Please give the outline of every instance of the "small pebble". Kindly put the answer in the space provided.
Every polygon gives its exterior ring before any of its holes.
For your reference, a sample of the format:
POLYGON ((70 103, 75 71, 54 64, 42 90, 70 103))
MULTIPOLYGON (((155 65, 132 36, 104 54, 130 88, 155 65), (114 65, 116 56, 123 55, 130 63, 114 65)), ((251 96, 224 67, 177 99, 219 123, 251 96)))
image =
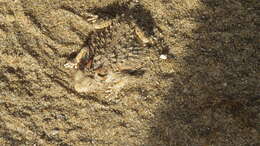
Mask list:
POLYGON ((163 60, 167 59, 167 55, 163 54, 161 56, 160 54, 160 59, 164 59, 163 60))
POLYGON ((57 130, 52 130, 51 133, 52 136, 54 136, 58 134, 60 132, 57 130))

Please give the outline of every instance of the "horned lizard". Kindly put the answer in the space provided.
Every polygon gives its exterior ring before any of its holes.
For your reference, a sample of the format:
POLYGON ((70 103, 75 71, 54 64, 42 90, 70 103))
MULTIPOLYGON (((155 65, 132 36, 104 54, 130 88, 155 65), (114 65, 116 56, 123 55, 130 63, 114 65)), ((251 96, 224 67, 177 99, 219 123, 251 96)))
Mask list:
MULTIPOLYGON (((109 88, 113 88, 117 90, 121 89, 125 85, 130 83, 134 75, 138 75, 142 69, 149 58, 147 54, 149 51, 149 47, 147 47, 147 44, 152 44, 152 42, 144 33, 140 28, 133 23, 123 23, 116 19, 110 20, 104 20, 100 22, 96 23, 95 19, 94 31, 90 33, 84 47, 83 47, 75 58, 73 62, 68 62, 65 67, 74 69, 78 70, 74 78, 75 86, 74 84, 75 89, 79 92, 92 92, 104 90, 109 88)), ((99 17, 93 15, 96 19, 99 17)))

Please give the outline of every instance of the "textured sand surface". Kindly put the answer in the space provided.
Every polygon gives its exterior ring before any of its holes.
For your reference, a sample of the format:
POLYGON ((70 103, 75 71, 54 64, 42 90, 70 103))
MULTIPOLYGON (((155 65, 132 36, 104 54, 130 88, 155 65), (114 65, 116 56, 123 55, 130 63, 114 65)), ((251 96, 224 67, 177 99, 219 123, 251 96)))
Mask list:
MULTIPOLYGON (((80 145, 133 145, 214 146, 259 146, 260 118, 260 74, 259 69, 260 59, 259 46, 260 40, 259 31, 259 2, 255 0, 250 1, 238 0, 141 0, 137 4, 128 0, 4 0, 0 0, 0 145, 61 145, 65 146, 80 145), (136 72, 121 74, 111 73, 109 82, 97 82, 87 76, 87 72, 78 72, 74 69, 65 68, 64 64, 74 59, 76 55, 85 45, 90 36, 108 44, 102 43, 103 54, 107 54, 109 59, 114 57, 111 50, 118 50, 118 54, 129 55, 130 51, 122 52, 130 47, 142 50, 148 50, 149 53, 140 55, 132 61, 144 66, 136 72), (89 22, 91 14, 99 16, 98 21, 110 21, 118 23, 111 30, 100 36, 91 35, 99 26, 89 22), (138 26, 149 38, 153 38, 156 42, 150 46, 141 46, 134 37, 133 26, 138 26), (159 59, 161 53, 167 53, 167 60, 159 59), (88 90, 95 91, 90 93, 79 92, 88 90)), ((114 59, 106 60, 101 55, 101 59, 110 66, 114 59)))

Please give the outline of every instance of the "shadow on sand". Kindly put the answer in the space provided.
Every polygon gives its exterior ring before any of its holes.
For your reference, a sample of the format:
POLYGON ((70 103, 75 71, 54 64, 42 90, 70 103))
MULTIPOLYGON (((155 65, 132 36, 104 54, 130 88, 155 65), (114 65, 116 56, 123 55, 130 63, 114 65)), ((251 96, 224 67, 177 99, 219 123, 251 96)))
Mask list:
MULTIPOLYGON (((156 113, 155 125, 152 129, 149 145, 158 145, 195 146, 210 145, 233 146, 242 145, 247 146, 260 145, 258 140, 260 128, 259 121, 260 106, 259 81, 259 69, 259 54, 257 54, 257 46, 259 38, 259 34, 257 34, 256 9, 253 2, 249 3, 238 1, 219 1, 209 0, 202 2, 203 8, 194 10, 190 16, 195 24, 201 24, 193 30, 191 35, 187 38, 189 42, 185 47, 186 56, 178 58, 181 63, 181 71, 169 74, 163 74, 162 77, 172 80, 172 85, 168 93, 164 100, 164 104, 156 113)), ((177 33, 176 36, 184 34, 177 33)))

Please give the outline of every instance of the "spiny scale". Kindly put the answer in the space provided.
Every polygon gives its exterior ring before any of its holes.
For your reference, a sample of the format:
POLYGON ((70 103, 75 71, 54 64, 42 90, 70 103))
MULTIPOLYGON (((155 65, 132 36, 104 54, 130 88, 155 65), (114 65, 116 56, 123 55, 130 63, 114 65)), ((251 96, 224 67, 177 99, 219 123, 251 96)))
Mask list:
POLYGON ((89 36, 87 40, 86 45, 84 48, 88 51, 87 55, 88 55, 87 59, 93 59, 93 64, 92 68, 96 69, 102 67, 113 69, 113 66, 125 66, 130 65, 133 67, 138 67, 145 62, 145 55, 147 55, 148 48, 143 46, 136 40, 134 32, 134 27, 127 23, 120 23, 115 20, 107 27, 93 31, 89 36))

